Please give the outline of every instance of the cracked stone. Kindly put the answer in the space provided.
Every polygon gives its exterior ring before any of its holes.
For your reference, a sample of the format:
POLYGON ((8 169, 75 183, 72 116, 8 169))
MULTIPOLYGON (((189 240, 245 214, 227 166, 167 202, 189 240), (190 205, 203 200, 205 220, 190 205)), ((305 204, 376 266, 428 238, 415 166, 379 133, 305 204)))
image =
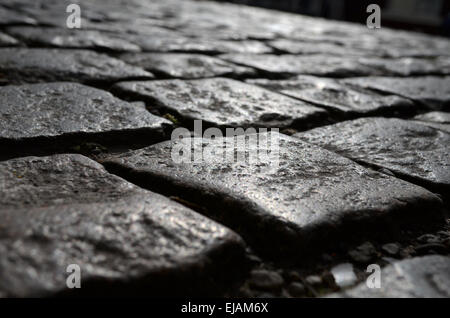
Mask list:
POLYGON ((385 168, 397 175, 419 183, 434 190, 447 192, 450 186, 450 159, 448 155, 450 150, 450 134, 426 126, 415 122, 398 119, 376 118, 363 118, 314 129, 303 133, 299 133, 294 136, 311 143, 336 152, 357 161, 380 168, 385 168))
POLYGON ((437 256, 432 256, 418 257, 397 262, 384 268, 381 273, 381 288, 368 288, 366 281, 353 288, 340 293, 331 295, 331 297, 351 297, 364 298, 373 297, 378 298, 382 297, 393 298, 409 298, 413 297, 418 298, 446 298, 450 297, 450 258, 445 256, 437 256))
POLYGON ((150 100, 167 109, 180 115, 186 120, 200 119, 210 124, 219 126, 236 127, 260 126, 265 127, 278 127, 310 125, 315 119, 325 116, 325 111, 316 107, 267 90, 231 79, 221 78, 213 78, 211 79, 185 80, 168 80, 137 82, 124 82, 114 85, 113 89, 124 94, 133 94, 141 98, 150 100))
POLYGON ((284 76, 301 74, 308 75, 342 77, 371 75, 375 75, 379 72, 360 64, 353 58, 347 57, 341 57, 329 55, 280 55, 258 54, 223 54, 218 57, 237 64, 253 67, 267 73, 284 76))
POLYGON ((104 49, 115 51, 122 51, 137 52, 141 49, 136 45, 114 36, 108 32, 101 33, 97 31, 60 28, 44 28, 32 27, 17 26, 5 29, 8 33, 22 40, 28 44, 42 46, 48 46, 66 48, 104 49))
POLYGON ((130 64, 141 67, 152 72, 161 73, 167 76, 178 78, 201 78, 210 77, 231 76, 235 77, 252 76, 256 74, 255 70, 245 67, 235 65, 213 57, 197 54, 169 53, 139 53, 135 54, 124 54, 120 56, 121 59, 130 64))
POLYGON ((238 266, 243 258, 243 243, 239 236, 226 228, 160 195, 139 188, 114 175, 108 174, 100 164, 80 155, 58 155, 49 157, 29 157, 0 162, 0 215, 2 234, 0 240, 0 270, 2 277, 0 284, 0 296, 5 297, 31 297, 63 294, 72 292, 66 286, 66 269, 69 264, 78 264, 81 270, 81 289, 74 291, 86 295, 98 295, 98 287, 104 294, 123 295, 181 295, 188 290, 192 292, 199 288, 215 288, 210 281, 232 271, 231 266, 238 266), (203 286, 195 286, 196 280, 200 280, 203 286))
POLYGON ((365 88, 406 97, 423 104, 434 109, 439 109, 447 107, 450 103, 450 76, 442 77, 426 76, 422 77, 398 78, 394 77, 373 77, 349 79, 344 80, 343 82, 365 88))
POLYGON ((392 95, 385 96, 366 90, 359 89, 357 90, 342 84, 335 80, 330 78, 322 78, 303 75, 305 76, 298 76, 292 79, 284 80, 250 79, 245 82, 257 85, 272 90, 277 91, 286 95, 306 101, 317 105, 331 108, 333 110, 346 113, 369 114, 391 112, 410 112, 418 108, 413 103, 407 99, 392 95))
POLYGON ((357 229, 364 228, 367 222, 373 224, 388 218, 392 224, 395 217, 407 212, 409 221, 416 215, 424 220, 435 216, 440 218, 440 198, 425 189, 396 178, 366 169, 352 161, 329 151, 285 135, 275 133, 246 136, 248 147, 237 146, 234 137, 208 139, 188 138, 160 143, 143 149, 108 158, 103 162, 111 171, 151 189, 157 183, 160 190, 208 208, 205 213, 239 229, 252 242, 258 242, 253 248, 278 253, 287 249, 295 252, 288 254, 292 257, 304 249, 317 248, 336 239, 335 235, 344 235, 339 229, 353 225, 357 229), (203 153, 202 157, 196 157, 194 163, 190 160, 174 161, 172 152, 177 153, 181 148, 189 153, 203 153), (248 159, 259 138, 259 158, 248 159), (222 150, 232 144, 232 152, 228 149, 224 156, 222 150), (278 153, 271 145, 278 141, 278 153), (235 159, 234 154, 241 154, 241 160, 235 159), (266 159, 261 153, 266 153, 266 159))
POLYGON ((0 50, 0 71, 11 84, 17 84, 37 82, 56 81, 97 82, 101 81, 108 82, 113 82, 121 80, 136 78, 153 78, 152 74, 138 67, 129 65, 122 61, 105 55, 85 50, 43 49, 19 48, 4 48, 0 50))
POLYGON ((0 119, 0 141, 22 141, 39 137, 44 138, 80 134, 107 133, 122 131, 128 132, 133 130, 150 131, 160 134, 164 125, 171 125, 168 120, 150 114, 145 108, 121 100, 104 91, 75 83, 60 82, 62 83, 30 84, 18 86, 8 86, 0 87, 0 119))

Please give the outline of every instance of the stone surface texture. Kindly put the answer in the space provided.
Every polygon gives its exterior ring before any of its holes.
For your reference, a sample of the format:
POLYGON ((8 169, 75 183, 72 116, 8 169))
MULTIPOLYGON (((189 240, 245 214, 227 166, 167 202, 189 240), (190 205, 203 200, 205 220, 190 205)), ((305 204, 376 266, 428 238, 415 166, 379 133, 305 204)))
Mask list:
POLYGON ((392 95, 385 96, 366 90, 357 90, 340 83, 336 80, 331 78, 323 78, 303 75, 290 79, 284 80, 251 79, 246 82, 253 84, 272 90, 277 91, 286 95, 296 98, 321 106, 328 107, 332 110, 345 113, 371 114, 375 113, 392 112, 409 112, 417 108, 412 102, 404 98, 392 95))
POLYGON ((449 133, 450 133, 450 113, 441 112, 437 111, 433 111, 435 112, 431 112, 415 116, 413 119, 416 120, 420 121, 420 123, 433 127, 437 129, 443 130, 449 133))
POLYGON ((392 77, 377 77, 350 79, 343 81, 346 83, 357 86, 396 95, 402 96, 423 104, 433 109, 448 109, 450 101, 450 77, 419 77, 401 78, 403 79, 392 77))
POLYGON ((5 29, 7 33, 20 39, 28 44, 36 46, 48 46, 68 48, 102 49, 114 51, 124 51, 137 52, 141 49, 136 45, 109 34, 104 34, 97 31, 88 30, 49 28, 40 28, 32 26, 22 27, 24 26, 17 26, 5 29))
POLYGON ((177 193, 187 192, 186 198, 211 207, 211 214, 214 210, 229 222, 238 222, 243 230, 251 233, 266 242, 265 249, 272 243, 279 249, 287 247, 287 243, 282 247, 273 242, 284 239, 288 240, 292 250, 303 248, 311 241, 326 240, 325 232, 350 224, 385 217, 400 211, 411 213, 412 218, 414 206, 422 206, 423 210, 436 212, 440 201, 436 196, 422 188, 383 174, 368 170, 350 160, 318 147, 285 135, 273 133, 246 136, 246 145, 232 137, 224 138, 217 137, 213 140, 202 140, 198 138, 186 138, 179 141, 162 143, 106 160, 105 163, 128 178, 135 178, 150 187, 158 182, 170 183, 170 188, 177 193), (249 157, 259 141, 260 149, 268 150, 268 141, 279 144, 279 154, 267 153, 267 157, 249 157), (177 163, 172 160, 177 148, 202 156, 177 163), (231 145, 233 152, 225 153, 226 145, 231 145), (240 160, 234 157, 240 153, 242 157, 240 160), (280 162, 273 161, 276 155, 280 162))
POLYGON ((230 79, 222 78, 213 78, 215 79, 150 81, 140 82, 123 82, 115 85, 114 89, 124 94, 134 94, 142 98, 146 98, 156 102, 156 104, 172 111, 187 119, 199 119, 217 126, 240 127, 256 126, 275 127, 284 127, 295 124, 295 122, 308 122, 313 119, 324 115, 325 111, 319 108, 261 88, 230 79))
POLYGON ((135 281, 137 289, 140 281, 149 294, 162 292, 166 283, 182 285, 182 279, 192 274, 190 267, 200 266, 205 275, 213 263, 235 255, 238 262, 242 242, 239 236, 222 226, 160 195, 139 188, 114 175, 108 174, 100 164, 80 155, 58 155, 49 157, 29 157, 0 162, 0 212, 1 228, 0 249, 2 256, 0 263, 0 296, 41 296, 57 294, 66 291, 66 267, 71 264, 78 264, 82 270, 82 288, 89 290, 90 284, 104 286, 105 292, 117 285, 119 295, 121 285, 135 281), (178 283, 170 278, 167 273, 180 278, 178 283))
POLYGON ((48 137, 87 133, 105 133, 123 130, 127 131, 140 129, 161 130, 163 126, 171 124, 168 120, 152 115, 143 107, 117 99, 109 93, 101 90, 75 83, 61 82, 46 84, 30 84, 18 86, 10 86, 0 87, 0 136, 0 140, 25 140, 29 138, 48 137))
MULTIPOLYGON (((370 29, 365 25, 236 4, 256 1, 138 0, 4 0, 0 2, 0 297, 55 296, 220 296, 234 299, 238 297, 370 297, 375 296, 448 297, 450 238, 450 40, 446 37, 391 28, 370 29), (368 264, 379 264, 386 276, 386 289, 370 292, 364 288, 368 264), (67 264, 81 265, 81 290, 66 287, 67 264), (75 3, 81 7, 81 26, 71 25, 76 15, 66 10, 75 3)), ((364 4, 355 2, 355 11, 364 4)))
POLYGON ((322 54, 306 55, 280 55, 258 54, 226 54, 218 56, 227 61, 255 68, 267 73, 282 76, 290 76, 299 74, 306 75, 341 77, 347 77, 371 75, 376 75, 380 73, 377 70, 360 64, 352 57, 342 57, 322 54))

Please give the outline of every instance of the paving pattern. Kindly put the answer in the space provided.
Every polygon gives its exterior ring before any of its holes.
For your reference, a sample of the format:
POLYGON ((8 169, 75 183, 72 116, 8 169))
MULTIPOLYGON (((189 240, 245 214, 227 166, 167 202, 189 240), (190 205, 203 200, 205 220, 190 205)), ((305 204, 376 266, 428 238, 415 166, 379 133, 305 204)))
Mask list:
POLYGON ((68 0, 13 0, 0 2, 0 255, 0 297, 98 295, 174 296, 321 297, 450 297, 450 41, 439 37, 388 29, 370 30, 363 26, 213 1, 147 0, 76 1, 81 7, 81 29, 69 29, 66 25, 68 0), (67 265, 76 264, 81 268, 81 289, 66 288, 67 265), (370 289, 366 283, 368 264, 381 265, 381 289, 370 289), (196 132, 194 120, 202 120, 206 138, 189 138, 196 132), (240 136, 223 136, 228 128, 242 129, 240 136), (255 149, 266 161, 254 160, 255 149))

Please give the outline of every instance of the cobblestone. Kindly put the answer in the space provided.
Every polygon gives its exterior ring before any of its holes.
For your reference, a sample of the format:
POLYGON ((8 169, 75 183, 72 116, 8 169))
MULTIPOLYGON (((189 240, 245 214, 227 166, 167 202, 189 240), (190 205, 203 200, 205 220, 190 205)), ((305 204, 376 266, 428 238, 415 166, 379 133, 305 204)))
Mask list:
POLYGON ((366 90, 356 90, 351 87, 344 85, 333 79, 329 78, 323 78, 303 75, 287 80, 250 79, 246 82, 264 87, 313 104, 330 108, 331 110, 344 113, 348 115, 353 114, 365 114, 408 113, 413 112, 419 108, 407 99, 392 95, 385 96, 366 90))
POLYGON ((398 119, 370 118, 364 118, 319 128, 295 135, 303 140, 337 152, 359 162, 390 170, 395 174, 410 180, 412 179, 442 193, 448 193, 450 178, 449 170, 450 160, 448 155, 450 150, 450 134, 414 122, 398 119))
POLYGON ((107 133, 122 131, 128 132, 134 130, 152 130, 156 133, 162 130, 164 125, 170 125, 170 121, 155 116, 146 111, 144 107, 133 105, 113 97, 110 93, 80 84, 74 83, 60 82, 62 83, 36 84, 29 84, 25 85, 0 87, 0 117, 4 120, 0 121, 0 140, 6 140, 18 142, 30 139, 55 137, 69 135, 84 134, 107 133))
POLYGON ((31 48, 27 49, 23 48, 4 48, 0 50, 0 72, 10 84, 18 84, 38 82, 64 81, 91 82, 113 82, 130 78, 153 78, 152 74, 134 66, 129 65, 117 59, 109 57, 105 55, 86 50, 69 50, 49 49, 31 48))
POLYGON ((361 65, 353 57, 339 57, 331 55, 294 55, 245 54, 227 54, 218 56, 222 59, 242 65, 253 67, 261 71, 272 75, 285 76, 285 77, 299 74, 308 75, 339 77, 346 77, 372 75, 376 75, 380 73, 372 68, 361 65))
POLYGON ((20 26, 12 27, 6 29, 7 33, 20 39, 26 43, 33 46, 43 46, 69 48, 100 49, 116 51, 126 51, 135 52, 140 51, 140 48, 136 45, 116 37, 112 35, 89 30, 83 31, 72 29, 46 28, 39 28, 30 26, 26 27, 20 26))
MULTIPOLYGON (((333 239, 333 232, 356 223, 363 227, 366 221, 373 222, 377 219, 394 216, 406 210, 412 219, 414 208, 419 215, 424 211, 439 211, 440 199, 431 193, 422 188, 383 174, 367 170, 352 161, 328 151, 287 136, 273 133, 279 140, 279 164, 273 167, 267 162, 250 164, 249 162, 223 162, 221 152, 203 152, 203 159, 192 162, 173 163, 171 149, 186 145, 183 141, 162 143, 106 160, 104 163, 118 174, 136 181, 141 180, 140 185, 152 188, 152 184, 161 183, 169 184, 167 191, 186 200, 208 208, 207 213, 241 229, 251 241, 264 243, 264 250, 301 250, 310 249, 318 243, 333 239)), ((232 145, 232 141, 217 137, 213 140, 193 143, 192 153, 201 152, 206 147, 217 149, 224 149, 224 141, 232 145)), ((250 147, 245 149, 233 149, 247 154, 257 139, 249 139, 250 147)))
POLYGON ((445 109, 448 105, 450 101, 450 77, 433 77, 429 77, 397 78, 392 77, 364 78, 350 79, 343 81, 346 83, 387 93, 394 94, 408 98, 421 103, 431 108, 441 109, 445 109))
POLYGON ((246 77, 253 76, 257 73, 251 68, 238 66, 213 57, 197 54, 190 54, 174 53, 170 54, 148 53, 139 53, 137 54, 125 54, 120 56, 121 59, 130 64, 138 66, 154 73, 156 72, 165 76, 175 78, 185 78, 190 79, 226 76, 235 77, 246 77))
MULTIPOLYGON (((3 256, 0 261, 0 296, 46 296, 67 292, 65 268, 71 264, 77 264, 82 270, 81 282, 85 293, 103 286, 103 294, 131 295, 141 289, 148 295, 154 294, 160 295, 195 291, 194 280, 211 275, 216 268, 221 268, 222 262, 234 260, 236 267, 243 258, 242 240, 228 229, 201 216, 177 203, 157 194, 143 190, 117 177, 107 173, 101 165, 81 155, 59 155, 50 157, 30 157, 0 162, 1 189, 0 204, 2 208, 0 212, 1 227, 0 250, 3 256)), ((203 288, 213 287, 204 284, 203 288)))
POLYGON ((73 0, 11 0, 0 3, 0 255, 0 297, 125 295, 134 296, 321 297, 448 297, 450 244, 449 171, 450 41, 446 38, 386 28, 371 30, 364 26, 221 2, 182 0, 144 0, 76 1, 81 7, 81 29, 68 29, 66 8, 73 0), (233 144, 235 162, 221 155, 225 141, 238 142, 233 137, 209 136, 188 145, 187 140, 168 140, 174 128, 182 128, 186 136, 193 134, 194 120, 202 120, 203 129, 218 128, 223 135, 227 128, 279 128, 279 151, 264 144, 265 133, 247 134, 248 147, 244 150, 233 144), (366 285, 368 262, 382 266, 382 288, 369 290, 366 285), (80 264, 82 289, 66 288, 67 264, 80 264), (194 156, 203 154, 202 160, 179 162, 172 157, 177 146, 194 156), (262 152, 271 151, 263 162, 249 162, 258 136, 262 152))
POLYGON ((131 94, 143 99, 149 99, 150 103, 173 112, 184 120, 200 119, 217 126, 238 127, 285 127, 294 125, 298 126, 310 124, 316 118, 324 117, 325 111, 319 108, 261 88, 226 78, 190 80, 183 81, 179 80, 148 81, 144 82, 126 82, 115 84, 114 89, 124 95, 131 94))

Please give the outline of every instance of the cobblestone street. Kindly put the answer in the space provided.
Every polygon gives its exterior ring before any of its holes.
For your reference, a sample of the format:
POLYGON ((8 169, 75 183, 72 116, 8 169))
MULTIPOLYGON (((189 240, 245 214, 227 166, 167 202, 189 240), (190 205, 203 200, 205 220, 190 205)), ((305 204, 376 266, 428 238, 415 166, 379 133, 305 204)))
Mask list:
MULTIPOLYGON (((0 0, 0 297, 117 296, 322 297, 450 297, 450 39, 387 28, 370 29, 365 26, 233 4, 190 0, 112 0, 104 1, 34 0, 0 0), (258 132, 258 138, 271 136, 279 139, 277 165, 274 170, 261 163, 220 161, 217 153, 204 153, 205 146, 216 150, 229 143, 237 150, 234 138, 225 135, 226 128, 279 128, 279 132, 258 132), (203 152, 203 161, 174 162, 172 149, 183 144, 171 137, 176 127, 194 131, 196 120, 201 120, 204 129, 217 127, 223 136, 192 143, 192 153, 203 152), (81 9, 81 29, 68 29, 66 7, 77 2, 81 9), (76 263, 81 269, 81 288, 68 289, 66 267, 76 263), (371 263, 381 267, 381 288, 372 288, 366 283, 371 263)), ((242 155, 250 157, 248 148, 242 155)))

